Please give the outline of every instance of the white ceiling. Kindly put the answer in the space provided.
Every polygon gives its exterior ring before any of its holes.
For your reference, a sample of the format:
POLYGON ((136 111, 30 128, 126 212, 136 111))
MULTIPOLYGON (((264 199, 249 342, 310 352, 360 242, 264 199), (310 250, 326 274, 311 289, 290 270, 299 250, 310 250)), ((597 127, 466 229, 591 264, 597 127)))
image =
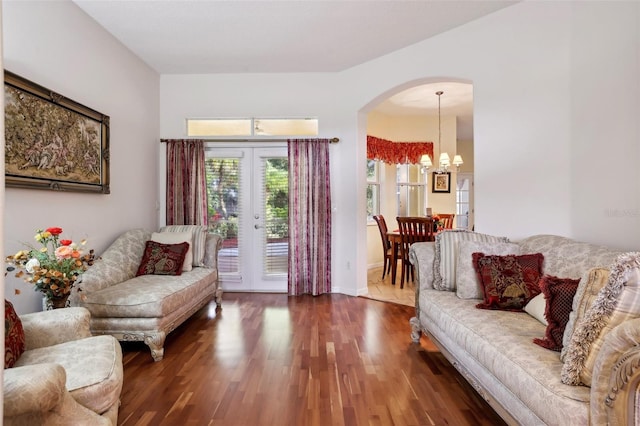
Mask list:
MULTIPOLYGON (((330 1, 304 0, 288 1, 192 0, 72 0, 83 10, 135 54, 160 74, 233 73, 337 72, 376 58, 474 20, 515 3, 518 0, 334 0, 330 1)), ((432 106, 420 104, 420 100, 431 104, 433 88, 427 88, 426 93, 416 92, 408 96, 417 98, 408 109, 389 103, 382 106, 389 114, 428 113, 432 106)))
POLYGON ((413 1, 391 0, 335 0, 331 1, 303 0, 292 1, 156 0, 73 0, 77 5, 149 65, 161 74, 272 72, 325 72, 340 71, 428 38, 513 4, 514 0, 421 0, 413 1))
POLYGON ((472 84, 456 82, 440 82, 417 86, 395 94, 378 105, 375 110, 382 113, 393 116, 403 115, 438 116, 438 97, 435 92, 442 91, 443 93, 440 98, 440 108, 442 116, 457 116, 457 140, 473 140, 473 88, 472 84))

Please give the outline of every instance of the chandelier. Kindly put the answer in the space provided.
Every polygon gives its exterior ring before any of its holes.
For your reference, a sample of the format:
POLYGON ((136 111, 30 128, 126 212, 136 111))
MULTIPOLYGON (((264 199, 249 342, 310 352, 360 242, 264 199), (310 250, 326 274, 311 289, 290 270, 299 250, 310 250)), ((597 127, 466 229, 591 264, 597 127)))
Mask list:
MULTIPOLYGON (((441 146, 441 95, 445 92, 441 91, 435 93, 438 97, 438 150, 440 153, 438 167, 435 171, 437 174, 447 173, 451 164, 456 165, 456 172, 458 172, 460 167, 463 163, 461 155, 455 155, 452 163, 447 152, 443 152, 441 146)), ((424 154, 421 158, 420 163, 422 167, 422 171, 426 172, 433 164, 429 155, 424 154)))

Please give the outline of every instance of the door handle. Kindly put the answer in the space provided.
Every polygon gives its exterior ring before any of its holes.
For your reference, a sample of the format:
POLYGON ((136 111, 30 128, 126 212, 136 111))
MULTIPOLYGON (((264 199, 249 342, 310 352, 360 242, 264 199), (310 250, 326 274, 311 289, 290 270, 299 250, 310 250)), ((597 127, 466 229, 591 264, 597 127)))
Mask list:
POLYGON ((259 224, 255 224, 254 227, 255 229, 259 229, 264 227, 264 226, 259 224))

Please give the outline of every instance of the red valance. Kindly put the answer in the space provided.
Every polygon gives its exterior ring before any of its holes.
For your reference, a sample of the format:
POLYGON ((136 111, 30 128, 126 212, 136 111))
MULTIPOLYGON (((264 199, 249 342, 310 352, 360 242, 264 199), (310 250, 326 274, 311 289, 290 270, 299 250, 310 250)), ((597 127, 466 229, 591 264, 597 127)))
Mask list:
POLYGON ((404 163, 418 164, 422 155, 427 154, 433 159, 433 142, 395 142, 367 135, 367 159, 379 160, 389 164, 406 164, 404 163))

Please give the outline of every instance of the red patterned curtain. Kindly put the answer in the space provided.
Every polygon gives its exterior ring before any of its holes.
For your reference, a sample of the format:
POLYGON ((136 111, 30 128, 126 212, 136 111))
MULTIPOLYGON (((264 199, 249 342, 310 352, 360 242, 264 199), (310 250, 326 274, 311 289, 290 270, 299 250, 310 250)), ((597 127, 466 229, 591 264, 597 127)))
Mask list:
POLYGON ((329 139, 295 139, 288 141, 289 175, 289 246, 288 287, 289 295, 311 294, 316 295, 331 292, 331 203, 329 157, 329 139))
POLYGON ((205 168, 205 160, 204 141, 192 139, 184 140, 162 140, 167 143, 166 170, 166 219, 167 225, 207 225, 207 202, 205 168))
POLYGON ((433 142, 395 142, 371 136, 367 136, 367 159, 379 160, 389 164, 406 164, 404 163, 416 164, 420 162, 420 157, 425 154, 429 155, 433 161, 433 142))

